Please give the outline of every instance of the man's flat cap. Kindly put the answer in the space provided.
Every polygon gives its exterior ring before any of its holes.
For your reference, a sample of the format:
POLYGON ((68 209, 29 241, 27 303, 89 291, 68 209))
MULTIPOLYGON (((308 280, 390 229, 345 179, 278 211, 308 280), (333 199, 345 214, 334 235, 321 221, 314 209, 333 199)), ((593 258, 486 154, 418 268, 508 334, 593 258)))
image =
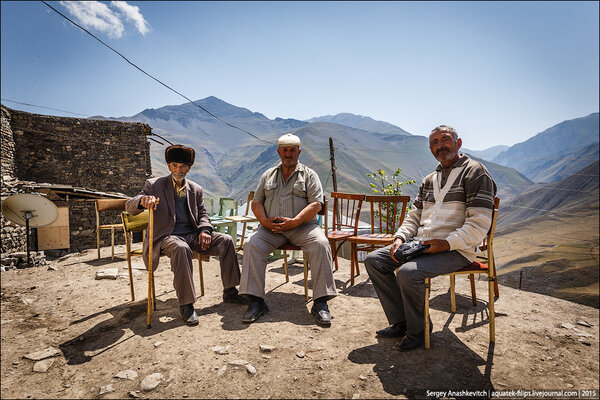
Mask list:
POLYGON ((298 148, 301 144, 300 139, 298 136, 291 134, 285 134, 280 137, 278 141, 278 145, 281 146, 298 146, 298 148))
POLYGON ((191 167, 193 165, 195 158, 195 152, 192 148, 182 145, 173 145, 166 148, 165 153, 165 158, 167 163, 181 163, 186 164, 191 167))

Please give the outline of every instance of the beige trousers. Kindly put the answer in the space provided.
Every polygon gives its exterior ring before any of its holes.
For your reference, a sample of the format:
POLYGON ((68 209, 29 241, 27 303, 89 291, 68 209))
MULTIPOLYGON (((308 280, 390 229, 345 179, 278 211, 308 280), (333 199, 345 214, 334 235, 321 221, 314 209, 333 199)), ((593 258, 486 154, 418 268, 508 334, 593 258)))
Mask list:
POLYGON ((179 305, 192 304, 195 302, 196 298, 193 275, 193 250, 201 254, 219 257, 221 277, 224 288, 229 288, 238 285, 240 281, 240 269, 233 241, 229 235, 213 232, 209 248, 205 251, 202 250, 198 240, 198 233, 191 234, 184 237, 171 235, 162 240, 161 245, 161 254, 167 255, 170 259, 171 265, 171 269, 174 275, 173 280, 173 284, 179 301, 179 305))
POLYGON ((256 233, 254 233, 244 245, 244 249, 242 273, 240 284, 240 294, 246 294, 264 298, 265 292, 265 274, 267 259, 270 253, 280 246, 288 242, 301 247, 310 268, 314 300, 321 297, 333 298, 337 295, 332 268, 332 254, 330 244, 323 231, 316 223, 310 222, 280 234, 273 233, 261 225, 256 233))

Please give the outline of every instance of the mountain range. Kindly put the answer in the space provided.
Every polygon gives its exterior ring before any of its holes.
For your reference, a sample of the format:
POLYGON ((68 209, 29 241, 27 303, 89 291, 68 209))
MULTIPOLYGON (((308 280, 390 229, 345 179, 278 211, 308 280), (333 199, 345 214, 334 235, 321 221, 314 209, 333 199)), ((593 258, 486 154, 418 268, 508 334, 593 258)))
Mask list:
MULTIPOLYGON (((250 190, 254 190, 262 172, 280 162, 276 151, 278 137, 284 133, 293 133, 302 139, 301 162, 315 170, 321 179, 325 193, 333 192, 329 143, 329 137, 333 139, 338 190, 347 192, 370 193, 370 181, 366 175, 382 168, 390 174, 400 167, 402 180, 416 180, 416 184, 404 184, 403 193, 414 197, 421 179, 438 165, 429 150, 427 137, 412 134, 397 126, 367 117, 347 113, 317 117, 302 121, 294 119, 268 118, 262 114, 229 104, 215 97, 209 97, 196 101, 199 105, 225 121, 242 129, 236 129, 210 116, 196 105, 190 103, 145 110, 133 116, 110 119, 148 123, 152 128, 151 156, 153 176, 168 174, 164 159, 164 149, 169 142, 186 144, 196 149, 196 162, 189 174, 191 179, 201 184, 209 198, 231 197, 244 202, 250 190)), ((483 163, 496 181, 501 202, 496 244, 500 282, 516 287, 524 275, 529 289, 592 305, 598 302, 598 269, 598 112, 584 117, 562 122, 514 146, 496 146, 482 151, 462 150, 473 158, 483 163)))

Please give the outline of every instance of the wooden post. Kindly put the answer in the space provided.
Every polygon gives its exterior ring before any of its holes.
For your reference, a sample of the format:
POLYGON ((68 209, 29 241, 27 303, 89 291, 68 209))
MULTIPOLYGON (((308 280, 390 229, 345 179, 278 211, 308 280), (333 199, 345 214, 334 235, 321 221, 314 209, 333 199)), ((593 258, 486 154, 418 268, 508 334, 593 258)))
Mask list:
POLYGON ((336 175, 335 157, 334 152, 333 141, 331 137, 329 137, 330 157, 331 163, 332 179, 333 187, 333 191, 336 192, 338 191, 336 175))

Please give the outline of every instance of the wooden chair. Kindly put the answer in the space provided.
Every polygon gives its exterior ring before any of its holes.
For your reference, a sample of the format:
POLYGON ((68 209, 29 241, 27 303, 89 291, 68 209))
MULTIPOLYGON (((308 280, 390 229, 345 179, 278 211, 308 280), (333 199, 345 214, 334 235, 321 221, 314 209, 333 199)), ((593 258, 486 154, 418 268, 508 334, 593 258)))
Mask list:
MULTIPOLYGON (((495 196, 491 226, 483 245, 479 248, 486 253, 484 256, 478 256, 483 261, 488 263, 486 264, 476 260, 470 265, 460 270, 453 273, 441 275, 440 276, 448 275, 450 277, 451 307, 452 313, 456 312, 455 291, 455 275, 469 275, 471 286, 473 305, 476 306, 476 296, 474 278, 474 274, 487 274, 488 288, 489 327, 490 343, 495 342, 495 325, 494 296, 499 297, 499 292, 493 250, 493 242, 500 199, 495 196)), ((425 332, 425 348, 430 349, 429 316, 429 299, 431 282, 431 278, 425 278, 425 285, 426 289, 424 310, 425 332)))
POLYGON ((115 229, 121 229, 123 224, 100 224, 100 211, 125 211, 125 203, 128 199, 98 199, 95 200, 97 244, 98 258, 100 260, 100 232, 103 230, 111 230, 111 260, 114 260, 114 235, 115 229))
MULTIPOLYGON (((130 285, 131 297, 132 301, 135 301, 133 278, 131 259, 132 256, 142 256, 142 249, 132 250, 131 246, 132 242, 132 233, 142 231, 145 233, 148 229, 148 235, 144 235, 144 240, 149 240, 149 254, 152 254, 153 238, 154 210, 150 209, 135 215, 124 212, 121 214, 126 241, 126 246, 130 285)), ((152 265, 152 257, 150 257, 148 268, 148 297, 147 320, 147 326, 151 328, 151 309, 156 310, 156 300, 153 270, 152 265)), ((195 257, 198 261, 201 296, 205 295, 203 276, 202 256, 194 252, 195 257)), ((161 257, 166 255, 160 254, 161 257)))
POLYGON ((332 192, 331 196, 333 200, 333 219, 332 230, 327 233, 327 237, 330 242, 332 250, 332 254, 335 264, 335 269, 338 270, 338 265, 337 254, 341 246, 351 237, 357 235, 358 224, 362 205, 365 195, 363 194, 356 194, 336 192, 332 192), (339 245, 336 246, 336 242, 340 242, 339 245))
POLYGON ((365 202, 370 203, 370 211, 371 233, 351 237, 347 240, 351 243, 351 285, 354 285, 354 276, 360 275, 358 259, 358 251, 363 251, 370 252, 374 250, 392 244, 394 239, 394 234, 405 218, 410 197, 399 195, 365 195, 365 202))
MULTIPOLYGON (((276 249, 283 251, 284 267, 286 279, 286 282, 289 282, 288 268, 287 255, 287 251, 302 251, 301 247, 294 245, 290 243, 286 243, 276 249)), ((304 282, 305 299, 308 303, 309 298, 308 293, 308 262, 304 256, 303 258, 304 282)), ((319 215, 324 216, 324 231, 327 232, 328 230, 328 215, 327 217, 328 202, 326 198, 324 198, 322 207, 318 214, 319 215)))

